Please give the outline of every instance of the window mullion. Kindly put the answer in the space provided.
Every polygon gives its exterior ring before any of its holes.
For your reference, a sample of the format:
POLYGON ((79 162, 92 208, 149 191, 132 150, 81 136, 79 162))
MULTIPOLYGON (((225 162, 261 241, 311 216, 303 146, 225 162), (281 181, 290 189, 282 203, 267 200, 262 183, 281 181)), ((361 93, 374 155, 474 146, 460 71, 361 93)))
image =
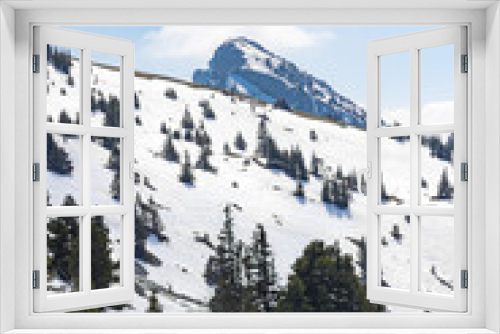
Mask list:
MULTIPOLYGON (((89 209, 83 217, 82 222, 82 250, 80 254, 82 263, 80 267, 82 271, 83 289, 84 292, 90 292, 91 288, 91 216, 90 212, 91 198, 91 177, 90 154, 91 134, 88 130, 83 136, 81 167, 82 173, 82 197, 84 206, 89 209)), ((82 89, 81 93, 82 99, 82 117, 83 125, 88 129, 90 128, 91 98, 90 86, 91 74, 91 52, 89 48, 83 49, 82 66, 82 89)))
POLYGON ((418 293, 419 279, 419 219, 414 210, 418 207, 420 170, 419 165, 419 136, 412 131, 417 127, 419 120, 419 84, 420 80, 419 75, 420 69, 419 50, 415 48, 410 50, 410 126, 411 130, 410 139, 410 203, 412 213, 410 216, 410 235, 411 239, 410 246, 410 290, 412 294, 418 293))

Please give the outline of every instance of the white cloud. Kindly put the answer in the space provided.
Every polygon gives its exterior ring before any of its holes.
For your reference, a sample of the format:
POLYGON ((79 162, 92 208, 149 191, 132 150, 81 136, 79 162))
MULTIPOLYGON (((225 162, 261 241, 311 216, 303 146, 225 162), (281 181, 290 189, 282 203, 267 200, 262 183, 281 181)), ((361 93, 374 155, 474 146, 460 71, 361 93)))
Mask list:
POLYGON ((211 56, 217 47, 229 38, 244 36, 256 41, 272 51, 277 51, 285 49, 292 49, 309 48, 317 45, 321 42, 336 38, 332 32, 323 31, 315 29, 312 31, 300 26, 166 26, 161 28, 163 29, 148 32, 143 37, 145 44, 145 51, 147 55, 154 58, 175 57, 182 58, 186 57, 193 58, 201 58, 206 59, 211 56))

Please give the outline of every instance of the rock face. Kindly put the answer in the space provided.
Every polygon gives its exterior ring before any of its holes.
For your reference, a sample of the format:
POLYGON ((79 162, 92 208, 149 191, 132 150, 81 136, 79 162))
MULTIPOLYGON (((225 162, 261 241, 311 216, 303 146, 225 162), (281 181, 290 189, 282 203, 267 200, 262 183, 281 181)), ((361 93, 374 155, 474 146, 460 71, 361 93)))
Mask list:
POLYGON ((196 69, 192 76, 195 83, 226 89, 251 96, 269 103, 275 103, 279 100, 284 101, 290 108, 333 119, 341 123, 365 129, 366 125, 366 112, 349 99, 341 95, 325 82, 301 70, 293 63, 271 52, 256 42, 242 37, 228 40, 219 46, 209 62, 209 69, 196 69))

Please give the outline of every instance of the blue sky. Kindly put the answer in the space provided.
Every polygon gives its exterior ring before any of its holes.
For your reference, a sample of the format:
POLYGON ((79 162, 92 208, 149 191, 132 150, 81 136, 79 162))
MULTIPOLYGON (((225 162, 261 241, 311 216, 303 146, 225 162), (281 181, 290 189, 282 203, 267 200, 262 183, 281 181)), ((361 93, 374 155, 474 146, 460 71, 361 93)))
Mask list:
MULTIPOLYGON (((239 26, 167 26, 163 27, 147 26, 88 26, 84 27, 66 27, 73 29, 131 40, 135 43, 136 55, 136 69, 190 80, 195 69, 206 67, 216 47, 226 39, 231 37, 244 36, 255 40, 273 52, 282 56, 298 65, 300 69, 310 73, 332 85, 337 91, 362 105, 366 105, 366 46, 371 40, 435 28, 427 26, 239 26)), ((449 47, 433 50, 432 61, 422 59, 422 84, 427 86, 426 92, 422 98, 424 103, 435 101, 443 101, 452 99, 453 81, 449 74, 452 69, 450 64, 449 47)), ((393 56, 382 72, 387 75, 382 82, 388 93, 386 106, 392 109, 409 108, 409 96, 406 83, 409 82, 406 58, 393 56)), ((106 57, 97 56, 102 62, 110 59, 106 57)))

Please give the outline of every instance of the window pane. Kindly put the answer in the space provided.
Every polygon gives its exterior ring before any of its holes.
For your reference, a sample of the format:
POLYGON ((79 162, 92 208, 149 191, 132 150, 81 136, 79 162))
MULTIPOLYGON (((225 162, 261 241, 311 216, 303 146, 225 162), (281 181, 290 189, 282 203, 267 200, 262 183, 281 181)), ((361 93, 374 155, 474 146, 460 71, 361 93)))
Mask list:
POLYGON ((421 124, 430 124, 453 123, 454 119, 454 45, 447 45, 438 47, 423 49, 420 51, 421 71, 421 124))
POLYGON ((381 161, 380 166, 381 177, 380 182, 380 203, 386 205, 409 205, 410 201, 410 142, 409 137, 385 137, 380 139, 380 157, 381 161))
POLYGON ((48 133, 47 136, 47 206, 72 206, 81 204, 80 193, 80 179, 81 181, 80 168, 81 141, 79 136, 55 134, 48 133))
POLYGON ((421 271, 421 291, 449 295, 453 295, 454 243, 454 222, 453 217, 431 217, 423 216, 420 219, 421 271))
POLYGON ((121 160, 120 154, 121 150, 121 142, 120 138, 99 137, 92 137, 90 154, 91 156, 91 176, 92 180, 91 197, 91 205, 113 205, 120 204, 120 190, 121 184, 120 180, 121 160))
POLYGON ((380 286, 407 290, 410 289, 410 228, 410 216, 401 216, 385 215, 380 217, 380 253, 381 273, 380 286))
POLYGON ((452 205, 454 194, 454 169, 453 164, 454 142, 454 137, 453 133, 445 133, 447 134, 430 135, 421 137, 421 205, 452 205))
POLYGON ((46 109, 48 122, 75 124, 79 124, 81 103, 80 82, 80 50, 71 48, 49 45, 47 45, 47 104, 46 109))
POLYGON ((119 215, 108 215, 106 216, 93 216, 91 222, 91 265, 92 289, 101 289, 108 288, 120 285, 120 269, 121 247, 121 237, 122 233, 121 222, 122 217, 119 215))
POLYGON ((59 217, 57 218, 51 218, 47 219, 47 294, 54 294, 74 292, 79 291, 79 247, 79 233, 80 221, 79 217, 59 217))
POLYGON ((120 101, 121 87, 120 56, 105 54, 92 51, 91 56, 92 65, 91 90, 91 126, 99 126, 120 127, 120 101))
POLYGON ((391 127, 396 126, 410 126, 410 56, 409 52, 404 52, 390 55, 385 55, 380 57, 380 78, 381 82, 380 103, 380 108, 381 126, 391 127))

